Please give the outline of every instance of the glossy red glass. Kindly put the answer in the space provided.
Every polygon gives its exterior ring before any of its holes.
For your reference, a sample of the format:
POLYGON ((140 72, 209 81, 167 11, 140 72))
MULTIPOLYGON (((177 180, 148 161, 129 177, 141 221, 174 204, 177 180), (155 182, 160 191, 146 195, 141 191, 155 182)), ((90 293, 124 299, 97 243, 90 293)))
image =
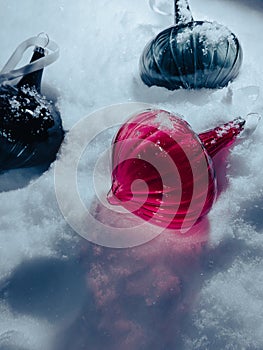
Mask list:
POLYGON ((185 230, 191 227, 211 209, 217 193, 215 173, 212 158, 220 149, 231 144, 243 127, 245 121, 240 118, 199 135, 194 132, 185 120, 164 110, 146 110, 131 117, 119 130, 113 142, 112 165, 112 188, 108 195, 108 200, 111 204, 120 205, 136 215, 156 225, 166 228, 185 230))

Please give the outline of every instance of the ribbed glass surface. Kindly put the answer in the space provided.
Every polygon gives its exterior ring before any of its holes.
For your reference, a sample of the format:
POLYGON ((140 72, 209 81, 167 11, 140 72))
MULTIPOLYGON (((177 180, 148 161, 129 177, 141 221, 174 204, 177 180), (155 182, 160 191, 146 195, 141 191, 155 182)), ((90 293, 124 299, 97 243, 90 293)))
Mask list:
POLYGON ((215 22, 211 22, 193 21, 186 24, 182 24, 170 27, 160 33, 145 47, 140 60, 140 75, 145 84, 149 86, 155 85, 165 87, 171 90, 182 88, 188 89, 215 88, 224 87, 231 81, 237 77, 242 63, 242 50, 239 42, 235 35, 225 27, 215 22))

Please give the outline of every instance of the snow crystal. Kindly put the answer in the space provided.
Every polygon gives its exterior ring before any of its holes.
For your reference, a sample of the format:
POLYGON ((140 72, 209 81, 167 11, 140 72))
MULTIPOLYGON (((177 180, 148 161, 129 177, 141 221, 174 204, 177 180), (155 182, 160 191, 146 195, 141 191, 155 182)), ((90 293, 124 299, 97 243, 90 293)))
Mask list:
POLYGON ((187 0, 179 0, 178 2, 177 0, 179 15, 180 13, 180 22, 185 23, 187 23, 191 21, 192 19, 192 15, 190 9, 189 11, 188 2, 187 0))
POLYGON ((217 129, 216 132, 217 137, 222 137, 227 134, 231 127, 230 125, 224 125, 226 126, 217 129))
POLYGON ((16 112, 14 111, 19 110, 20 106, 20 102, 18 101, 17 100, 15 96, 13 97, 9 100, 9 102, 13 111, 16 112))
POLYGON ((154 122, 154 124, 157 124, 159 129, 164 129, 173 130, 174 128, 174 122, 176 122, 172 119, 171 114, 164 111, 160 111, 156 116, 154 122))
MULTIPOLYGON (((30 87, 26 86, 22 86, 21 89, 21 91, 25 94, 29 95, 29 96, 33 97, 37 95, 38 95, 37 91, 34 89, 30 87)), ((29 104, 30 100, 28 99, 26 99, 29 104)))
POLYGON ((226 40, 232 40, 232 34, 227 27, 221 25, 216 22, 205 22, 201 24, 193 26, 192 28, 187 27, 180 31, 176 36, 176 40, 179 45, 184 43, 189 44, 192 36, 195 36, 199 38, 199 42, 204 44, 203 50, 205 54, 210 46, 210 48, 215 48, 217 47, 226 40))
MULTIPOLYGON (((43 106, 37 106, 33 113, 33 117, 35 118, 39 118, 39 117, 41 113, 42 108, 43 110, 43 106)), ((44 117, 43 119, 45 119, 44 117)))

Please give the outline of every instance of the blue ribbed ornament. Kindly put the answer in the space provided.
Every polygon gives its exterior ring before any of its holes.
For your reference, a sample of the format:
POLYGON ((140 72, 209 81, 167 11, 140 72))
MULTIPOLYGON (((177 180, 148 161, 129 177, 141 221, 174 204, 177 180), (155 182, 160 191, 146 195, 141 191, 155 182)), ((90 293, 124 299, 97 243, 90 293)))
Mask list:
POLYGON ((152 40, 148 43, 143 52, 140 61, 140 74, 144 83, 149 86, 157 85, 172 90, 182 88, 186 89, 217 88, 227 86, 230 81, 234 80, 237 76, 241 67, 243 54, 241 46, 236 36, 226 27, 215 22, 201 21, 194 21, 187 0, 175 0, 175 25, 171 26, 160 33, 152 40))

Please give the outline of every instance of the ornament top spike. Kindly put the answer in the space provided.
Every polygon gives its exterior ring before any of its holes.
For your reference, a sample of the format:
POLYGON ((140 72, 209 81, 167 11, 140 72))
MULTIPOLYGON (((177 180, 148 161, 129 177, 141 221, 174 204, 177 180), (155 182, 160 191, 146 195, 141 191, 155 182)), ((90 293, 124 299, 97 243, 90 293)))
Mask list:
POLYGON ((41 45, 41 47, 45 49, 47 46, 48 48, 49 42, 50 44, 50 39, 48 34, 44 32, 40 32, 37 36, 39 38, 47 39, 46 40, 45 44, 41 45))
POLYGON ((177 25, 185 23, 193 22, 193 17, 190 8, 188 0, 174 0, 174 24, 177 25))
POLYGON ((212 129, 202 133, 198 135, 204 146, 211 158, 212 158, 220 151, 224 148, 230 146, 234 141, 237 135, 239 135, 241 131, 243 131, 246 122, 244 118, 239 117, 230 122, 224 124, 212 129))

